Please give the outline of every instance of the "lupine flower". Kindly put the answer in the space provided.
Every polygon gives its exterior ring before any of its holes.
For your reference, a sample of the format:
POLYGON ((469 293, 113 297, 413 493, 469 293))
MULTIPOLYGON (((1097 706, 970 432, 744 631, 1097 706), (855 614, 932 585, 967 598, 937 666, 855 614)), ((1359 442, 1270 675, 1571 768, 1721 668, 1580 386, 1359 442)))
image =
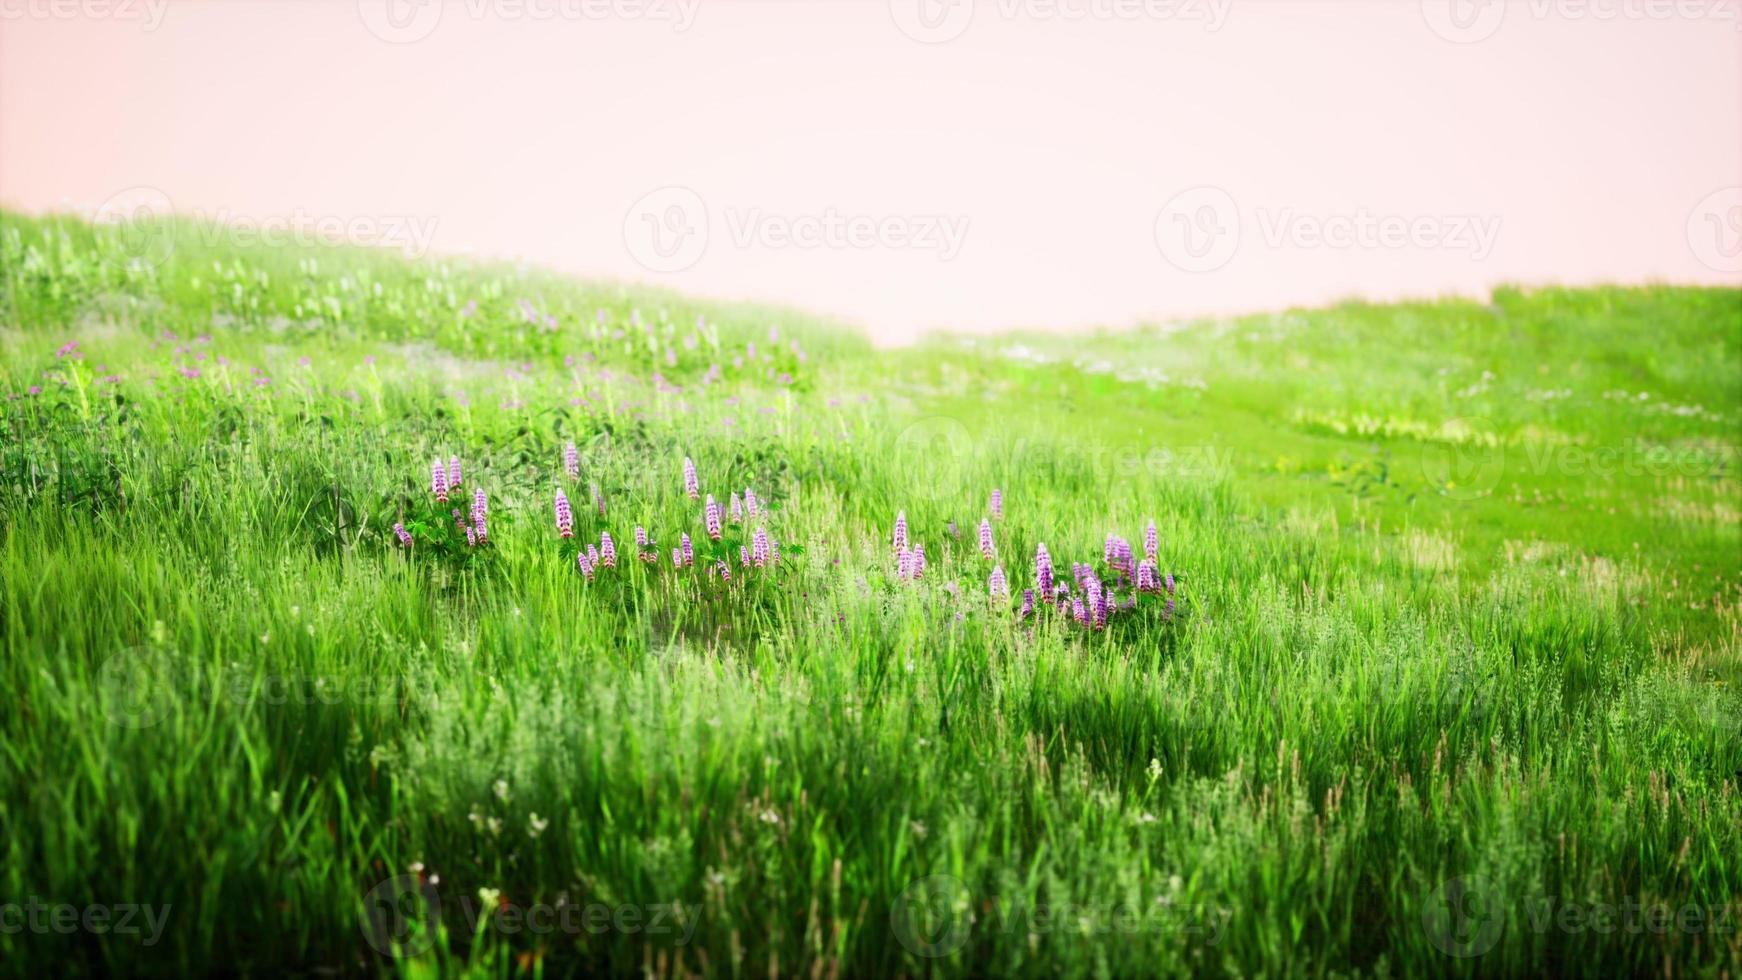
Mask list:
POLYGON ((578 479, 580 475, 580 463, 577 448, 573 442, 569 442, 564 449, 563 460, 565 470, 571 479, 578 479))
POLYGON ((481 543, 487 541, 487 502, 485 492, 480 488, 475 491, 471 517, 473 526, 476 532, 476 542, 481 543))
POLYGON ((741 497, 735 492, 731 494, 729 506, 730 519, 733 524, 741 523, 743 519, 743 510, 741 497))
POLYGON ((1021 608, 1019 612, 1019 619, 1025 619, 1032 614, 1035 608, 1035 590, 1026 588, 1023 592, 1023 600, 1021 608))
POLYGON ((649 542, 648 535, 643 526, 637 525, 634 529, 634 540, 638 548, 646 548, 649 542))
POLYGON ((472 527, 465 527, 464 529, 467 539, 468 547, 476 547, 478 540, 477 532, 472 527))
POLYGON ((591 485, 591 490, 595 500, 596 510, 600 518, 606 517, 606 500, 604 495, 596 483, 591 485))
POLYGON ((740 546, 740 561, 741 567, 749 568, 752 564, 749 549, 745 546, 740 546))
POLYGON ((450 456, 448 464, 447 477, 447 484, 450 491, 458 490, 462 483, 462 470, 458 455, 450 456))
POLYGON ((983 519, 979 525, 978 533, 980 553, 985 560, 994 560, 996 556, 990 519, 983 519))
POLYGON ((1078 623, 1087 626, 1089 622, 1087 611, 1081 597, 1071 599, 1071 611, 1074 618, 1078 623))
POLYGON ((595 567, 593 562, 589 555, 585 553, 577 553, 577 565, 587 581, 591 581, 594 579, 595 567))
POLYGON ((714 569, 715 573, 725 582, 731 582, 731 577, 730 566, 723 560, 717 560, 714 569))
POLYGON ((658 563, 659 557, 657 550, 644 550, 638 552, 638 557, 643 563, 651 565, 658 563))
POLYGON ((674 547, 671 555, 674 568, 682 568, 684 564, 681 549, 674 547))
POLYGON ((446 470, 439 458, 433 463, 431 473, 432 491, 438 502, 447 503, 448 491, 446 476, 446 470))
POLYGON ((392 529, 401 545, 407 548, 413 547, 413 539, 411 535, 402 524, 396 523, 392 529))
POLYGON ((1152 563, 1158 561, 1159 551, 1159 542, 1158 533, 1155 522, 1152 518, 1148 523, 1144 533, 1144 555, 1152 563))
POLYGON ((908 545, 908 528, 904 510, 900 511, 895 522, 892 538, 893 549, 898 553, 907 549, 908 545))
POLYGON ((1001 566, 995 566, 989 580, 988 587, 990 598, 997 600, 1009 598, 1009 590, 1005 575, 1001 566))
POLYGON ((708 535, 711 539, 716 541, 720 540, 722 535, 721 520, 721 510, 720 506, 710 493, 707 498, 705 510, 705 522, 708 535))
POLYGON ((1159 585, 1157 579, 1157 570, 1153 561, 1148 558, 1138 564, 1135 579, 1135 588, 1141 592, 1152 592, 1159 591, 1159 585))
POLYGON ((946 524, 946 531, 953 539, 960 539, 960 531, 956 522, 952 520, 946 524))
POLYGON ((604 567, 612 568, 616 567, 616 553, 614 543, 608 531, 601 534, 601 541, 599 547, 600 562, 604 567))
POLYGON ((993 518, 1001 521, 1003 518, 1003 499, 1001 489, 994 488, 991 492, 989 500, 989 510, 993 518))
POLYGON ((912 569, 912 553, 907 547, 902 547, 897 550, 896 558, 897 564, 897 580, 907 580, 913 578, 912 569))
POLYGON ((683 476, 685 491, 691 499, 700 499, 699 485, 695 465, 689 457, 685 457, 683 463, 683 476))
POLYGON ((926 568, 926 560, 922 542, 915 542, 912 552, 912 575, 915 580, 922 578, 926 568))
POLYGON ((773 561, 773 551, 770 539, 765 529, 759 527, 753 535, 751 550, 752 563, 758 568, 765 567, 773 561))
POLYGON ((560 537, 566 539, 573 537, 573 517, 569 501, 562 490, 556 490, 554 507, 556 524, 560 537))
POLYGON ((1106 591, 1098 580, 1090 578, 1088 591, 1089 608, 1092 618, 1092 624, 1095 629, 1105 628, 1108 617, 1108 596, 1106 591))
POLYGON ((759 518, 761 511, 760 502, 753 490, 747 488, 745 492, 744 501, 746 511, 748 518, 753 520, 759 518))
POLYGON ((682 558, 682 563, 685 567, 692 566, 694 561, 692 543, 690 538, 687 533, 680 534, 680 550, 682 558))
POLYGON ((1042 543, 1038 545, 1035 561, 1036 573, 1036 581, 1038 590, 1044 597, 1053 593, 1053 569, 1051 559, 1045 545, 1042 543))
POLYGON ((598 550, 594 544, 587 545, 586 553, 590 563, 597 567, 600 563, 600 556, 598 550))

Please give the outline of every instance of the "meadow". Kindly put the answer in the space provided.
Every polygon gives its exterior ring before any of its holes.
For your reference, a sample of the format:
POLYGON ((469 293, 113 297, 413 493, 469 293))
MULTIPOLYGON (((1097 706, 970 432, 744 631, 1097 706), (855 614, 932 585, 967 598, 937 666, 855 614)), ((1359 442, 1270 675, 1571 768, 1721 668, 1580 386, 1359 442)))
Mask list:
POLYGON ((1070 335, 940 336, 888 350, 827 319, 519 268, 334 247, 263 247, 180 221, 109 225, 0 213, 0 849, 0 974, 204 975, 1091 976, 1742 975, 1742 290, 1653 286, 1497 290, 1490 300, 1365 304, 1070 335))

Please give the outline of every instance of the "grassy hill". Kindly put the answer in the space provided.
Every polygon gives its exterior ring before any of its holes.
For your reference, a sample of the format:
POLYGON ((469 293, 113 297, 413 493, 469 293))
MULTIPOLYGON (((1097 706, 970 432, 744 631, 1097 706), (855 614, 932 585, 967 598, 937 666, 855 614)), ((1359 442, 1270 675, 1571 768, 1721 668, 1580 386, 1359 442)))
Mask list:
POLYGON ((217 229, 175 222, 112 226, 0 215, 0 775, 3 972, 545 974, 642 971, 652 975, 1737 974, 1742 964, 1742 350, 1742 291, 1669 287, 1501 290, 1490 301, 1363 305, 1077 336, 942 337, 890 352, 817 318, 506 268, 342 249, 241 246, 217 229), (94 906, 143 905, 133 931, 88 921, 94 906), (1065 595, 1033 597, 1042 544, 1065 595), (725 511, 712 539, 706 498, 725 511), (894 551, 901 514, 911 557, 894 551))

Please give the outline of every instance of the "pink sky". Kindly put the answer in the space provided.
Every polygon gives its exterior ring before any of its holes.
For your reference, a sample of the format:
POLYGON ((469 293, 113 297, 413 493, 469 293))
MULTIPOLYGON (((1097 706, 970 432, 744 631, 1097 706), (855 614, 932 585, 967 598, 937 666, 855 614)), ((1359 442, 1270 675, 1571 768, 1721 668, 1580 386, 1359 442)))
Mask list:
POLYGON ((1742 282, 1742 15, 1735 0, 1438 0, 787 0, 0 0, 0 202, 27 209, 97 208, 114 197, 247 224, 342 219, 353 237, 446 252, 521 258, 584 274, 650 281, 709 296, 774 300, 857 319, 888 340, 929 328, 1079 327, 1337 300, 1482 292, 1496 282, 1742 282))

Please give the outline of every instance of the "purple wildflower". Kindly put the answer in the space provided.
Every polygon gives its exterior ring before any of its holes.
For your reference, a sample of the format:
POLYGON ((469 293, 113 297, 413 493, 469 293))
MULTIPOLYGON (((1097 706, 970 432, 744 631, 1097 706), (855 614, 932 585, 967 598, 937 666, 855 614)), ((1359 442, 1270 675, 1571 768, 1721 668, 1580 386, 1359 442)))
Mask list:
POLYGON ((634 541, 638 548, 647 548, 649 541, 648 534, 643 526, 637 525, 634 529, 634 541))
POLYGON ((590 543, 585 551, 590 563, 596 567, 600 565, 600 557, 598 549, 590 543))
POLYGON ((995 560, 996 554, 994 544, 990 519, 983 519, 979 525, 978 531, 979 547, 982 557, 986 560, 995 560))
POLYGON ((413 544, 413 539, 411 535, 402 524, 396 523, 392 528, 399 542, 403 547, 410 548, 413 544))
POLYGON ((1152 518, 1148 523, 1144 533, 1144 555, 1152 563, 1158 561, 1159 551, 1159 538, 1155 522, 1152 518))
POLYGON ((1141 592, 1153 592, 1160 591, 1155 563, 1151 560, 1146 559, 1138 564, 1135 579, 1136 589, 1141 592))
POLYGON ((468 547, 476 547, 478 540, 477 533, 472 527, 464 527, 463 529, 467 537, 468 547))
POLYGON ((671 554, 672 561, 674 568, 682 568, 684 564, 681 549, 674 547, 671 554))
POLYGON ((476 533, 476 542, 481 543, 487 541, 487 503, 485 492, 480 488, 475 491, 471 517, 476 533))
POLYGON ((563 460, 565 470, 571 479, 578 479, 580 475, 580 465, 578 452, 574 442, 569 442, 564 449, 563 460))
POLYGON ((908 548, 902 547, 897 550, 896 556, 897 572, 897 579, 904 581, 912 578, 912 553, 908 548))
POLYGON ((693 549, 691 539, 687 533, 680 534, 680 550, 682 558, 682 563, 684 567, 692 566, 694 562, 693 549))
POLYGON ((725 582, 731 582, 731 575, 730 566, 723 560, 717 560, 714 568, 715 574, 725 582))
POLYGON ((990 493, 989 504, 989 509, 993 518, 1002 521, 1003 517, 1003 499, 1001 489, 994 488, 990 493))
POLYGON ((753 520, 758 518, 761 512, 761 508, 759 499, 752 489, 747 488, 745 492, 744 501, 746 512, 749 518, 753 520))
POLYGON ((450 491, 458 490, 462 483, 462 472, 461 463, 458 456, 454 455, 449 458, 447 473, 447 484, 450 491))
POLYGON ((1081 597, 1077 597, 1070 600, 1071 604, 1071 611, 1074 619, 1080 624, 1087 626, 1089 623, 1088 614, 1081 597))
POLYGON ((912 577, 916 580, 922 578, 926 569, 926 559, 922 542, 915 542, 912 552, 912 577))
POLYGON ((1001 566, 995 566, 988 583, 989 596, 994 600, 1009 600, 1009 590, 1005 574, 1001 566))
POLYGON ((741 567, 750 567, 752 563, 749 550, 746 546, 740 546, 740 561, 741 567))
POLYGON ((736 492, 731 494, 729 505, 730 521, 735 524, 741 523, 743 519, 743 510, 741 498, 736 492))
POLYGON ((599 550, 601 564, 605 567, 613 569, 616 565, 616 553, 614 543, 609 532, 602 532, 599 550))
POLYGON ((1035 591, 1032 589, 1024 589, 1023 594, 1023 600, 1019 615, 1019 619, 1025 619, 1032 614, 1035 608, 1035 591))
POLYGON ((1038 546, 1035 560, 1037 588, 1043 596, 1053 594, 1053 569, 1051 559, 1045 545, 1041 542, 1038 546))
POLYGON ((900 511, 897 516, 892 537, 892 548, 898 553, 904 551, 908 548, 908 528, 904 510, 900 511))
POLYGON ((595 568, 594 563, 588 554, 584 553, 577 553, 577 566, 588 581, 594 580, 595 568))
POLYGON ((432 466, 431 475, 432 492, 438 501, 445 503, 448 498, 448 489, 446 477, 446 469, 438 458, 432 466))
POLYGON ((689 457, 685 457, 683 463, 683 479, 686 494, 693 500, 700 499, 699 483, 694 463, 689 457))
POLYGON ((759 568, 768 566, 774 560, 773 551, 770 539, 765 529, 758 527, 753 536, 751 550, 752 563, 759 568))
POLYGON ((710 493, 707 498, 705 510, 705 522, 708 535, 713 541, 720 541, 722 534, 722 518, 720 506, 710 493))
POLYGON ((573 516, 569 501, 563 491, 559 488, 556 492, 554 506, 556 524, 560 537, 566 539, 573 537, 573 516))

